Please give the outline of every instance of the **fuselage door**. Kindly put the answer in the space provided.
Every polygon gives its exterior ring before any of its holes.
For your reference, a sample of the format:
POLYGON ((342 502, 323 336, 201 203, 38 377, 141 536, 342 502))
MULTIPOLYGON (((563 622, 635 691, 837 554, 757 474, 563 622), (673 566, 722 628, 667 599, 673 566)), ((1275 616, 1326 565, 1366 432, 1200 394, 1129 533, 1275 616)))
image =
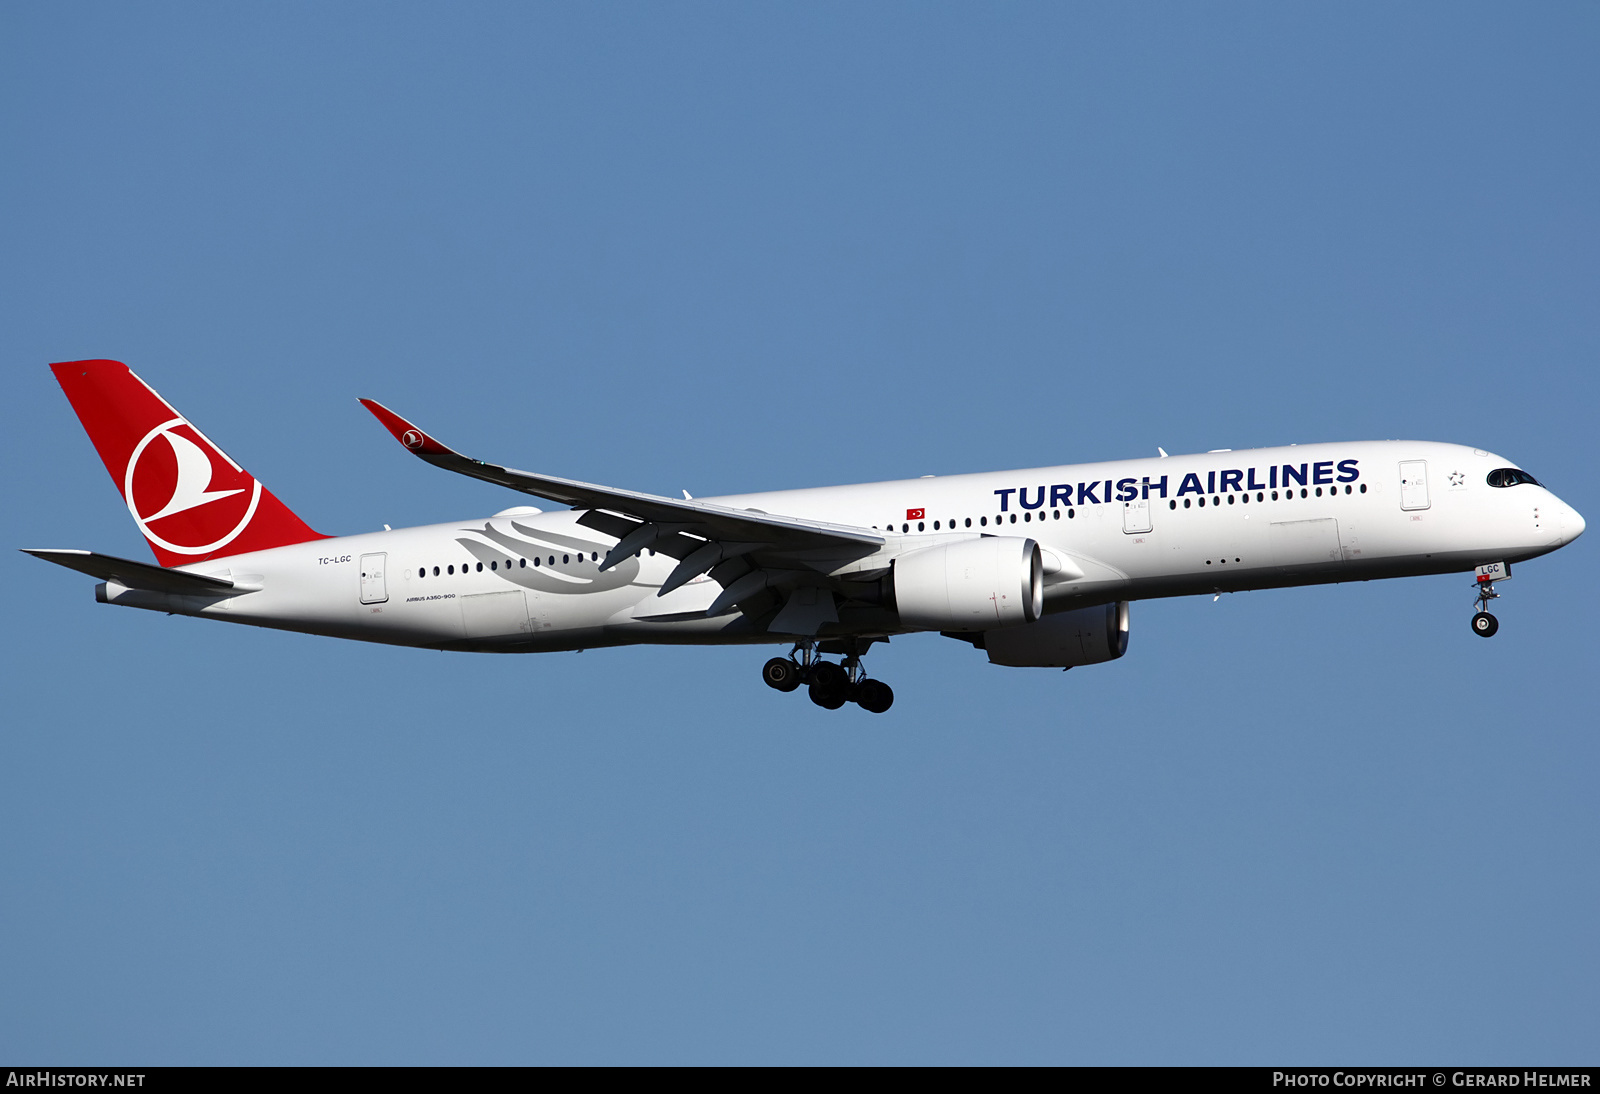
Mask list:
POLYGON ((1421 510, 1430 508, 1427 478, 1427 466, 1425 461, 1404 461, 1399 464, 1401 484, 1401 510, 1421 510))
POLYGON ((388 598, 386 590, 386 552, 360 555, 360 603, 365 604, 374 604, 386 602, 388 598))
POLYGON ((1152 529, 1152 523, 1150 503, 1147 499, 1137 499, 1124 503, 1123 523, 1125 533, 1130 534, 1149 533, 1152 529))

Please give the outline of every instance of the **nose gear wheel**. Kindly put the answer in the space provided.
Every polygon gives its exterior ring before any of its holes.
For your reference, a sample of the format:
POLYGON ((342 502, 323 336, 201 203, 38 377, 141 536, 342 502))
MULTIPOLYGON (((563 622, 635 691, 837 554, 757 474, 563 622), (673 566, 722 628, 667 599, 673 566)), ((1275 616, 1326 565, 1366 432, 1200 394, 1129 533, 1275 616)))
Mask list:
POLYGON ((1475 586, 1477 592, 1476 605, 1477 609, 1471 620, 1471 627, 1474 633, 1481 637, 1487 638, 1492 637, 1497 633, 1499 624, 1497 618, 1486 610, 1490 601, 1499 598, 1499 594, 1495 591, 1493 582, 1479 578, 1475 586))

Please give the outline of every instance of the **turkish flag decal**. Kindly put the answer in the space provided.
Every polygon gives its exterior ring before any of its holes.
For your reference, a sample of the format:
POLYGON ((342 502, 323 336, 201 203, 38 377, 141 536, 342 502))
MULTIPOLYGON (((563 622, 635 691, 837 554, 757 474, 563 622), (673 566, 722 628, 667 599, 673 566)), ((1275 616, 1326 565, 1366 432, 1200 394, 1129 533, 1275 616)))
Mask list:
POLYGON ((915 508, 906 510, 906 520, 918 520, 925 519, 925 508, 915 508))

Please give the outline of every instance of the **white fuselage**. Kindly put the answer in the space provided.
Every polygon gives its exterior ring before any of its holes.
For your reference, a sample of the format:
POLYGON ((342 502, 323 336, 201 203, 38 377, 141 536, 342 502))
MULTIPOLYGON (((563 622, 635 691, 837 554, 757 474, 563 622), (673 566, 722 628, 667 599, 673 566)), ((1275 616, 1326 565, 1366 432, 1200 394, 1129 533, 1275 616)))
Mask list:
MULTIPOLYGON (((1045 586, 1046 613, 1123 600, 1470 570, 1481 563, 1522 561, 1556 549, 1583 532, 1583 518, 1540 485, 1493 487, 1485 481, 1490 470, 1516 465, 1482 450, 1440 443, 1389 441, 1306 445, 916 479, 705 499, 721 505, 878 530, 889 540, 881 552, 850 565, 857 573, 921 548, 982 534, 1029 537, 1066 564, 1045 586)), ((579 512, 521 509, 483 519, 319 540, 182 567, 192 572, 229 578, 238 588, 228 597, 181 596, 102 586, 107 602, 354 639, 435 648, 528 652, 636 643, 786 642, 792 636, 752 626, 737 610, 705 615, 721 587, 705 575, 663 597, 656 594, 677 561, 645 551, 602 572, 599 563, 618 540, 579 524, 579 512)), ((830 633, 892 633, 903 630, 888 608, 867 608, 854 616, 843 612, 830 633)))

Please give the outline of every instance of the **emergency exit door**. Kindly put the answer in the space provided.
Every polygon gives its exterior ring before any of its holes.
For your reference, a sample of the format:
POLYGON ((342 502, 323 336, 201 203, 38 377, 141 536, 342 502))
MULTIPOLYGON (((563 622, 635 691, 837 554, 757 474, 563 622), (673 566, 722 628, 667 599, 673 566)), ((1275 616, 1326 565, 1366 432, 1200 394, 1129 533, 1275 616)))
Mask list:
POLYGON ((386 553, 375 553, 360 556, 360 603, 365 604, 385 603, 388 599, 386 589, 386 553))
POLYGON ((1123 516, 1124 530, 1126 534, 1149 533, 1152 529, 1150 502, 1146 499, 1137 499, 1125 503, 1123 516))
POLYGON ((1427 477, 1427 465, 1425 461, 1404 461, 1399 464, 1401 484, 1401 509, 1406 510, 1421 510, 1430 508, 1427 477))

